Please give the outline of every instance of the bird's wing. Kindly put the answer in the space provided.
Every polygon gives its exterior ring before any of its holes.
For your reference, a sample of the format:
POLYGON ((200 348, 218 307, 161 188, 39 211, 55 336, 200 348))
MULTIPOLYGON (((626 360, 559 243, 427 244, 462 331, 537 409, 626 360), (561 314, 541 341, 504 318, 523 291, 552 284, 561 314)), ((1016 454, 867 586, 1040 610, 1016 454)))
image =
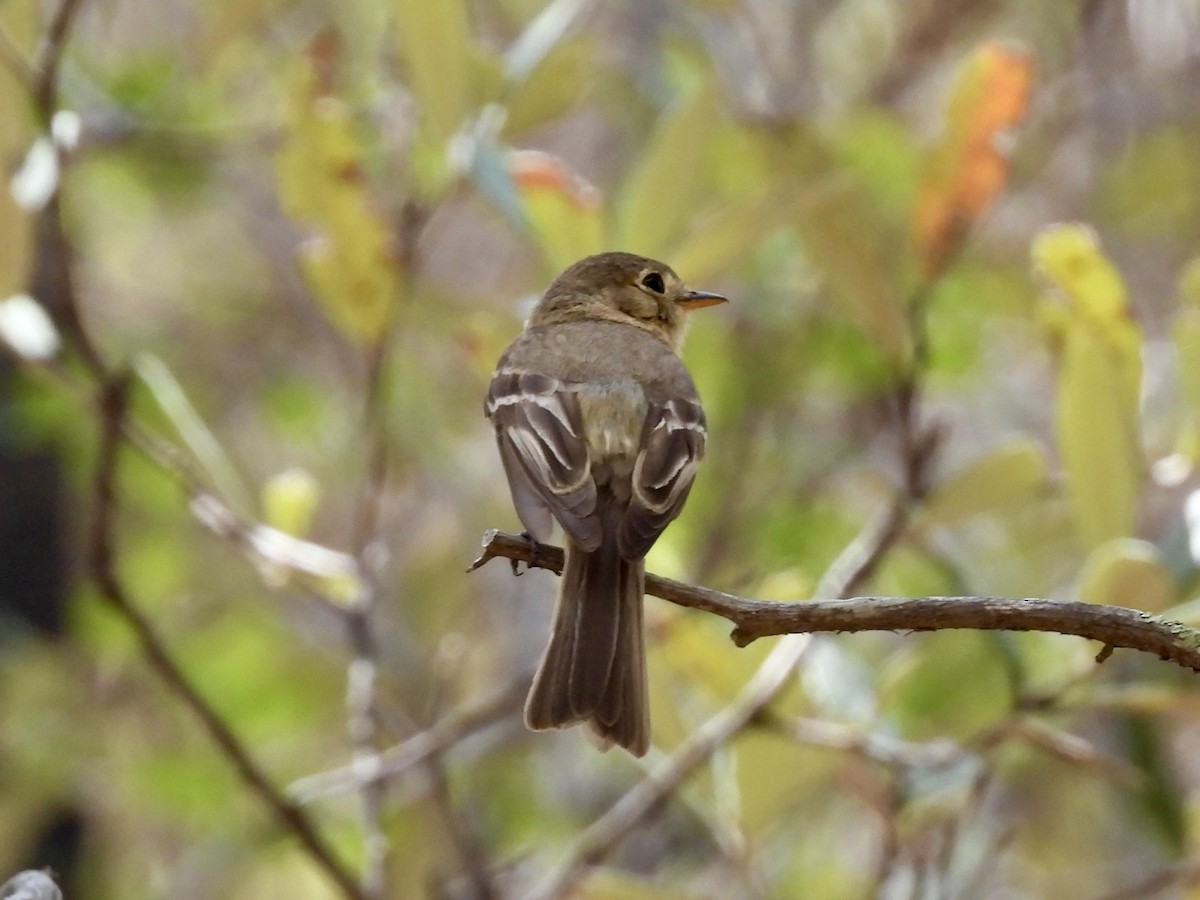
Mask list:
POLYGON ((602 523, 596 513, 596 494, 577 395, 563 381, 544 375, 501 368, 493 378, 484 408, 495 427, 501 456, 517 512, 525 528, 538 540, 546 540, 550 527, 549 514, 556 518, 572 541, 587 551, 596 550, 602 537, 602 523))
POLYGON ((706 436, 706 424, 702 407, 694 400, 676 398, 653 406, 648 413, 641 442, 641 448, 632 472, 632 496, 621 526, 619 539, 621 555, 629 560, 643 557, 664 529, 679 513, 689 493, 697 467, 703 455, 706 436))

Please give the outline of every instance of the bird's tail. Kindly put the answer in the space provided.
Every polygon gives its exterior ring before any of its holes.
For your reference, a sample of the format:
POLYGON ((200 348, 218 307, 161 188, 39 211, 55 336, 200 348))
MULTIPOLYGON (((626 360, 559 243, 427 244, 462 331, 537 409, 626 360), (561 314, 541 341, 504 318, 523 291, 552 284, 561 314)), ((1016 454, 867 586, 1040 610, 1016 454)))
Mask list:
POLYGON ((589 552, 568 541, 551 638, 536 675, 525 708, 525 720, 530 729, 543 730, 586 722, 606 746, 617 744, 639 757, 649 748, 650 731, 643 621, 644 567, 642 560, 621 559, 614 540, 603 540, 599 549, 589 552))

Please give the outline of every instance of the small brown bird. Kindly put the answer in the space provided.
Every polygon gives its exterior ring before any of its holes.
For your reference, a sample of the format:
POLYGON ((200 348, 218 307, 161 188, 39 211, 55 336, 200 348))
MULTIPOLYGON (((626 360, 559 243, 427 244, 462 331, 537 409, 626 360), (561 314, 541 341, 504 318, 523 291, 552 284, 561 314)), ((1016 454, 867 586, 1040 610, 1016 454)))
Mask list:
POLYGON ((650 732, 643 625, 644 557, 667 524, 680 513, 704 450, 707 426, 695 387, 678 355, 687 325, 687 311, 726 302, 722 295, 691 290, 663 263, 627 253, 611 252, 585 258, 560 273, 536 306, 521 335, 501 354, 484 407, 495 428, 499 449, 517 514, 531 538, 547 541, 554 518, 566 533, 566 553, 552 634, 526 702, 525 719, 529 728, 539 730, 587 723, 607 748, 615 743, 640 757, 649 748, 650 732))

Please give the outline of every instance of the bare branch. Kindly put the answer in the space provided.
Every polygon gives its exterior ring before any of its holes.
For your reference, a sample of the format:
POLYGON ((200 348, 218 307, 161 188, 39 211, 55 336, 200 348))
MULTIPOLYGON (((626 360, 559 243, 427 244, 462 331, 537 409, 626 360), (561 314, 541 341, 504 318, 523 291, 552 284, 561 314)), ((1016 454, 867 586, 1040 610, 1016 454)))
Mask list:
MULTIPOLYGON (((346 700, 348 725, 355 765, 370 766, 377 760, 383 744, 378 686, 380 673, 379 642, 373 614, 383 589, 372 556, 379 556, 381 511, 389 477, 389 441, 385 413, 387 402, 384 379, 399 298, 391 298, 384 327, 364 350, 366 377, 364 385, 363 430, 367 436, 367 471, 360 493, 352 541, 354 561, 361 576, 359 600, 343 609, 352 658, 348 666, 346 700)), ((388 784, 383 778, 360 781, 361 817, 366 852, 362 880, 364 892, 373 899, 387 895, 386 876, 391 845, 382 821, 388 784)), ((470 844, 464 855, 471 873, 482 878, 487 866, 482 861, 482 851, 457 820, 439 760, 431 757, 426 766, 437 787, 435 798, 444 811, 451 833, 460 848, 470 844)), ((411 269, 421 214, 416 204, 410 204, 401 231, 399 249, 407 270, 411 269)))
MULTIPOLYGON (((707 720, 642 781, 627 792, 611 808, 579 836, 564 859, 532 896, 544 900, 568 896, 588 866, 610 852, 619 842, 684 783, 689 776, 733 737, 756 720, 790 682, 812 643, 811 634, 791 634, 778 642, 734 700, 707 720)), ((902 495, 878 518, 867 525, 858 536, 842 551, 819 582, 819 590, 841 594, 862 583, 903 532, 909 509, 907 495, 902 495)), ((542 557, 538 547, 525 547, 533 560, 542 557)), ((647 576, 647 589, 652 579, 660 589, 668 580, 647 576)), ((487 545, 474 567, 487 560, 487 545)))
POLYGON ((301 803, 308 803, 322 797, 360 789, 363 783, 398 777, 434 757, 443 755, 452 747, 519 709, 524 698, 525 684, 514 683, 505 690, 471 709, 452 714, 395 746, 381 752, 372 759, 357 761, 353 764, 299 779, 287 791, 301 803))
POLYGON ((303 809, 277 790, 230 727, 200 694, 172 656, 152 624, 135 605, 116 571, 113 536, 116 516, 116 472, 126 410, 126 378, 117 376, 102 385, 96 409, 101 428, 100 454, 93 485, 94 507, 89 556, 89 571, 104 600, 135 632, 147 661, 167 688, 185 704, 198 719, 210 738, 230 761, 246 783, 271 810, 283 828, 298 839, 313 859, 339 887, 345 897, 362 898, 357 882, 325 843, 303 809))
MULTIPOLYGON (((80 297, 74 277, 75 251, 63 228, 57 191, 36 219, 30 290, 53 314, 82 358, 97 394, 93 406, 100 433, 98 459, 93 480, 93 517, 89 537, 87 570, 102 599, 134 632, 150 668, 168 689, 195 715, 208 735, 253 792, 265 803, 285 831, 295 836, 313 860, 349 899, 360 900, 364 896, 354 877, 325 842, 305 811, 274 786, 226 721, 210 706, 186 675, 151 622, 136 605, 117 571, 115 540, 117 513, 116 470, 124 440, 138 447, 160 462, 178 462, 152 439, 133 426, 128 417, 129 375, 113 369, 104 359, 82 320, 80 297)), ((37 110, 47 127, 57 110, 60 62, 83 0, 62 0, 31 65, 36 81, 29 86, 37 110)), ((195 497, 203 493, 185 465, 164 465, 195 497)), ((61 378, 62 371, 45 369, 61 378)))
MULTIPOLYGON (((800 602, 780 602, 756 600, 647 574, 647 593, 677 604, 722 616, 736 625, 731 638, 742 647, 761 637, 794 633, 968 629, 1053 632, 1097 640, 1105 646, 1137 650, 1153 654, 1188 669, 1200 672, 1200 630, 1130 608, 1065 600, 971 596, 908 598, 864 596, 840 600, 811 600, 800 602)), ((559 572, 563 554, 557 547, 530 544, 524 537, 491 530, 484 537, 483 550, 471 568, 477 568, 493 558, 503 557, 559 572)))
POLYGON ((49 123, 58 106, 58 94, 60 62, 77 15, 82 5, 82 0, 62 0, 37 53, 34 68, 39 75, 34 93, 34 101, 45 122, 49 123))
POLYGON ((808 635, 796 635, 779 642, 733 702, 706 721, 695 731, 660 765, 619 799, 615 804, 580 835, 565 858, 531 897, 544 900, 568 896, 587 867, 605 856, 620 840, 682 785, 685 780, 733 735, 750 723, 758 712, 775 698, 786 684, 809 645, 808 635))
POLYGON ((924 742, 912 742, 871 731, 865 727, 807 717, 790 720, 780 720, 777 724, 781 732, 804 744, 847 752, 879 765, 891 768, 916 768, 939 769, 954 765, 970 754, 970 750, 949 739, 941 738, 924 742))

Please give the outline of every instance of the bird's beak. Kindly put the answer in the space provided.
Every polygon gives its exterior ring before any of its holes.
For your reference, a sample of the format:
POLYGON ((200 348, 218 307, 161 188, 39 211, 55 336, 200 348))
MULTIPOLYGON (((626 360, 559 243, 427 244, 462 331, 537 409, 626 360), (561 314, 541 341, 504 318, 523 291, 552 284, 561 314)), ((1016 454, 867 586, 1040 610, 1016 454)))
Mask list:
POLYGON ((712 292, 689 290, 678 301, 679 305, 687 309, 698 309, 712 306, 728 302, 728 297, 712 292))

